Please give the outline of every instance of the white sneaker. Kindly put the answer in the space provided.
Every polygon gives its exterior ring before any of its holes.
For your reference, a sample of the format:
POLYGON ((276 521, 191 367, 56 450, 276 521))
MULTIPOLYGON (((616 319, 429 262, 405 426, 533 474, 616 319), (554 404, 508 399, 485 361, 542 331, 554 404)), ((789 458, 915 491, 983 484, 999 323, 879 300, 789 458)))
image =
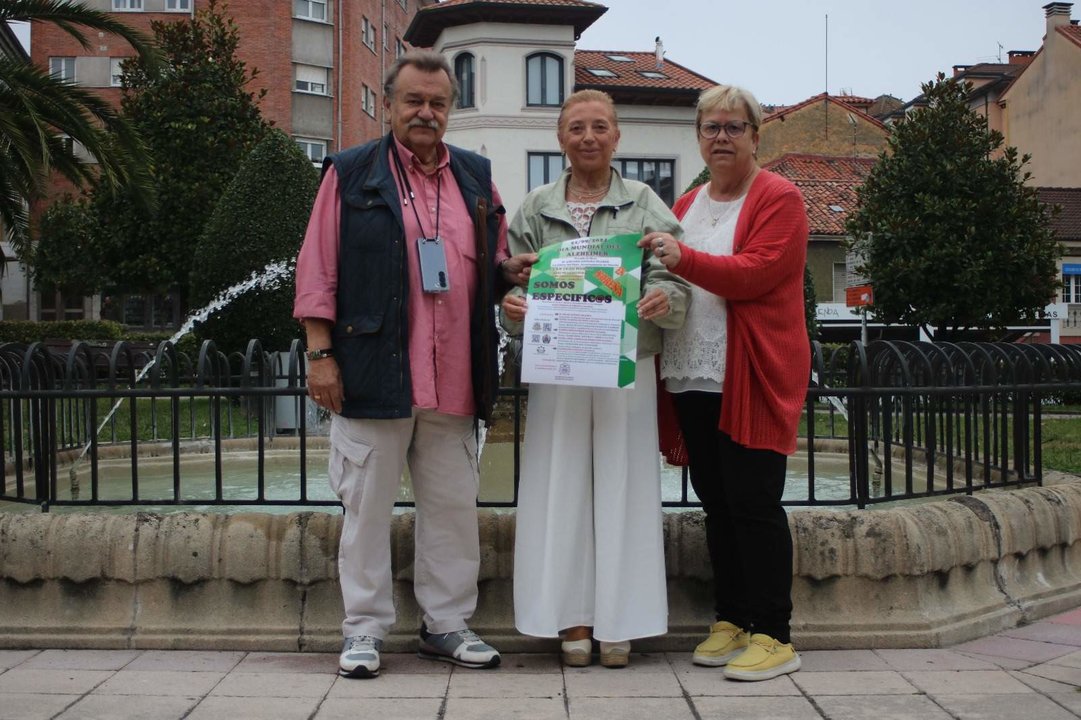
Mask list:
POLYGON ((349 637, 345 639, 339 661, 339 674, 344 677, 365 679, 378 677, 380 668, 380 652, 383 641, 372 636, 362 635, 349 637))

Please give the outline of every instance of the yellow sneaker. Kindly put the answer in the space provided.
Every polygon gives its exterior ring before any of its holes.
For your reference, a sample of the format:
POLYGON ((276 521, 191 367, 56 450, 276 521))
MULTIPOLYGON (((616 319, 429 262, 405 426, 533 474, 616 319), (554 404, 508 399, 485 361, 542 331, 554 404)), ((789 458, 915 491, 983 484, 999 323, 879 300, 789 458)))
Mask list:
POLYGON ((752 681, 766 680, 797 671, 801 666, 801 660, 791 643, 783 644, 768 635, 756 633, 750 636, 750 644, 744 652, 729 662, 723 671, 726 678, 735 680, 752 681))
POLYGON ((720 621, 710 626, 710 636, 696 647, 693 657, 693 664, 711 667, 723 666, 746 650, 749 644, 749 634, 732 623, 725 621, 720 621))

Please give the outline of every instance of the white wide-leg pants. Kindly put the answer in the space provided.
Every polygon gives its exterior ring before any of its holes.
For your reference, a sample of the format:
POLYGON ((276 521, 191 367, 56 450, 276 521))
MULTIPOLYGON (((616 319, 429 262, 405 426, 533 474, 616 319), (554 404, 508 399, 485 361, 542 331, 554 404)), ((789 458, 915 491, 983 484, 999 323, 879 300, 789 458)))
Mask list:
POLYGON ((343 636, 368 635, 384 639, 395 620, 391 563, 390 526, 393 506, 399 492, 404 466, 408 463, 416 503, 415 530, 414 592, 429 632, 444 633, 464 629, 478 602, 479 536, 476 503, 480 486, 472 418, 415 409, 410 419, 352 419, 334 416, 330 429, 329 483, 345 507, 338 562, 345 612, 343 636))
POLYGON ((519 631, 530 636, 553 637, 570 626, 592 626, 595 639, 611 642, 658 635, 668 631, 657 428, 655 371, 651 358, 639 362, 635 389, 597 389, 534 384, 530 387, 526 435, 522 459, 516 527, 514 589, 516 626, 519 631))

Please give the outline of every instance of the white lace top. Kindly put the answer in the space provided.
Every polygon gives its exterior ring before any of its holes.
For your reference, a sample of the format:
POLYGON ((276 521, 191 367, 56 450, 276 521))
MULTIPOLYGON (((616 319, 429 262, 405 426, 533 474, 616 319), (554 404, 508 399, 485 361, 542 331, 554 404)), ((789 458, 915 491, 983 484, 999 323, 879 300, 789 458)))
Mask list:
MULTIPOLYGON (((669 392, 702 391, 720 393, 723 385, 727 342, 726 333, 726 306, 724 298, 691 284, 691 299, 685 323, 679 330, 664 330, 664 345, 661 357, 661 375, 669 392)), ((684 244, 694 249, 716 255, 732 255, 735 229, 745 197, 726 202, 712 200, 708 195, 708 186, 701 189, 681 222, 684 229, 684 244)))
POLYGON ((580 203, 567 201, 566 205, 575 227, 578 231, 580 237, 587 237, 589 232, 592 218, 600 206, 600 202, 588 203, 580 203))

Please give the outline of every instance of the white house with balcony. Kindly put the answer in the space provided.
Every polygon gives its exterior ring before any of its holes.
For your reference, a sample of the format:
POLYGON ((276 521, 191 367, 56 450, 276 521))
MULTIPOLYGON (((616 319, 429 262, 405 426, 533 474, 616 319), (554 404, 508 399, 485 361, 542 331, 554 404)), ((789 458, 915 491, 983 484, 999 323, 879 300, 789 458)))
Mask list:
POLYGON ((528 191, 555 178, 565 165, 556 137, 557 118, 562 101, 573 91, 586 88, 602 89, 613 96, 618 111, 621 139, 613 163, 625 177, 646 182, 670 205, 704 167, 695 135, 695 103, 700 92, 716 83, 663 57, 658 38, 655 49, 639 51, 582 51, 575 44, 583 31, 601 18, 608 8, 581 0, 539 0, 527 3, 511 0, 448 0, 417 11, 404 39, 415 47, 429 47, 447 56, 461 88, 461 98, 450 119, 446 141, 477 152, 492 160, 494 177, 509 212, 513 214, 528 191))

